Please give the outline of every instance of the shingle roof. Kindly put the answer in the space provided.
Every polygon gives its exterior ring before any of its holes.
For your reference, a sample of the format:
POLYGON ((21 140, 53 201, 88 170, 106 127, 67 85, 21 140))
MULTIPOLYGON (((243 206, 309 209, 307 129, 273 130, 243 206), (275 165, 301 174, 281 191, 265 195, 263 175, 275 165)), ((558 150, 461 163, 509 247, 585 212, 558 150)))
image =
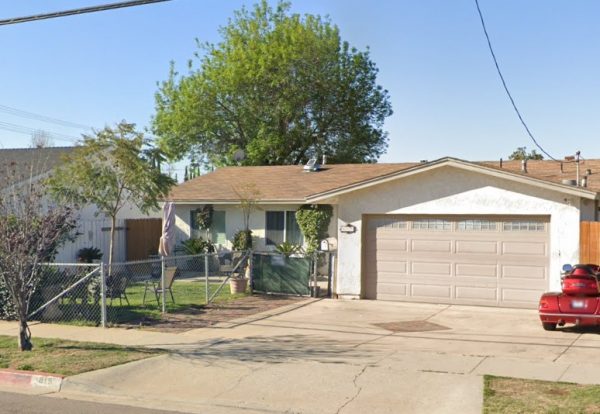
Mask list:
POLYGON ((30 148, 8 149, 0 149, 0 188, 4 188, 9 185, 28 179, 31 176, 35 177, 45 173, 56 167, 61 161, 63 156, 73 151, 74 147, 49 147, 45 148, 30 148))
MULTIPOLYGON (((237 202, 240 198, 240 189, 249 185, 255 186, 261 192, 258 198, 262 201, 277 202, 302 201, 312 196, 387 177, 415 167, 425 166, 445 160, 453 160, 449 158, 427 163, 336 164, 325 165, 319 172, 304 172, 302 166, 225 167, 183 183, 173 189, 168 199, 177 202, 237 202)), ((521 161, 504 161, 501 168, 499 162, 488 161, 469 163, 475 166, 481 166, 527 177, 559 184, 565 179, 575 179, 575 164, 564 161, 561 172, 560 163, 553 161, 539 161, 529 160, 527 173, 521 172, 521 161)), ((587 190, 600 192, 600 160, 585 160, 580 163, 580 178, 584 176, 586 170, 591 169, 592 173, 588 178, 587 190)))
MULTIPOLYGON (((521 161, 502 161, 502 168, 499 161, 492 162, 490 161, 476 163, 502 171, 509 171, 523 176, 527 176, 555 183, 562 183, 563 180, 575 180, 577 175, 576 170, 577 166, 575 162, 569 161, 558 162, 549 160, 527 160, 527 173, 521 172, 521 161)), ((584 177, 587 169, 591 170, 591 175, 587 176, 587 190, 600 192, 600 159, 581 160, 579 164, 580 174, 580 180, 584 177)))
POLYGON ((336 189, 341 187, 397 172, 416 165, 415 163, 405 163, 403 164, 333 164, 323 166, 321 170, 316 172, 304 172, 302 165, 282 166, 235 167, 220 168, 213 172, 182 183, 172 190, 169 199, 173 201, 218 202, 236 201, 240 199, 239 193, 246 185, 256 186, 260 193, 260 199, 264 201, 300 201, 313 194, 336 189))

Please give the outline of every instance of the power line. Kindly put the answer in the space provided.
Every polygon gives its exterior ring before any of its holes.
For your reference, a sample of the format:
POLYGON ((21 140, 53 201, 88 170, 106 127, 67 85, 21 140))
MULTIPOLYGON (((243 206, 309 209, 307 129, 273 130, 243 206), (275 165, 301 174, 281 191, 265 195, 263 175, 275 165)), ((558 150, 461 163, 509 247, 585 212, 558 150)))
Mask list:
POLYGON ((488 46, 496 68, 498 74, 500 78, 505 91, 520 121, 528 135, 539 150, 549 158, 555 161, 562 162, 556 159, 549 154, 537 141, 530 130, 519 110, 508 88, 505 80, 499 66, 498 61, 494 52, 489 35, 487 31, 484 19, 479 5, 479 1, 475 0, 475 2, 482 26, 487 42, 488 46))
POLYGON ((69 135, 58 133, 52 131, 48 131, 44 129, 40 129, 28 127, 21 125, 0 121, 0 129, 8 131, 22 134, 27 135, 31 135, 38 131, 43 131, 48 134, 54 139, 61 141, 65 141, 73 143, 79 141, 79 138, 69 135))
POLYGON ((51 123, 67 127, 79 129, 92 129, 92 126, 77 123, 47 116, 31 112, 0 104, 0 112, 2 112, 10 115, 44 122, 51 123))
POLYGON ((47 19, 97 12, 122 8, 138 6, 161 2, 172 1, 170 0, 136 0, 132 1, 127 1, 87 7, 60 11, 21 17, 5 19, 0 20, 0 26, 23 23, 47 19))

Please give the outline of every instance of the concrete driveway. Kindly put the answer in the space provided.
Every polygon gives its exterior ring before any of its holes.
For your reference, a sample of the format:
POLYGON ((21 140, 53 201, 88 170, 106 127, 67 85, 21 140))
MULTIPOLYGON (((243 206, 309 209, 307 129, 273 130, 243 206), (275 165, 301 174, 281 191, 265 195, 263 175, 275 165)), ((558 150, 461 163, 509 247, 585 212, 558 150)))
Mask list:
POLYGON ((422 304, 409 304, 369 301, 346 301, 322 300, 305 303, 300 307, 268 317, 180 334, 181 342, 162 345, 175 353, 69 378, 57 396, 201 413, 414 413, 481 413, 482 375, 488 374, 600 384, 600 365, 589 363, 600 350, 600 337, 594 332, 583 333, 570 331, 546 332, 542 330, 536 311, 422 304))

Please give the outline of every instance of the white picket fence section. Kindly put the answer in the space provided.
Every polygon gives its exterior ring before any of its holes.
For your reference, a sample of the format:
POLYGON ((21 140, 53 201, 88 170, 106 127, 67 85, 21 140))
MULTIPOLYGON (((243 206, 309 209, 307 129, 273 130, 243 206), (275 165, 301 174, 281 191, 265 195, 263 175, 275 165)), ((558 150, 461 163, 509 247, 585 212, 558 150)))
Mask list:
MULTIPOLYGON (((110 228, 111 224, 110 220, 102 219, 100 220, 86 220, 80 221, 77 230, 77 236, 75 242, 69 242, 60 249, 55 259, 55 262, 62 263, 75 262, 77 253, 81 248, 90 247, 95 247, 100 249, 103 254, 102 261, 107 262, 108 260, 110 241, 110 228)), ((124 262, 126 258, 126 228, 124 219, 118 219, 117 224, 115 238, 114 258, 112 262, 124 262)))

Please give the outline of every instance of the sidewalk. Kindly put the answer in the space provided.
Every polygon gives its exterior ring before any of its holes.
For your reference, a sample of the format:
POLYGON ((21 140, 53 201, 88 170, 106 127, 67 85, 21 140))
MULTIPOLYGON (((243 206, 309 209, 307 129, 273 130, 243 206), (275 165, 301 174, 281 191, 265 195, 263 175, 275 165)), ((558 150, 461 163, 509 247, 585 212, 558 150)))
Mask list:
MULTIPOLYGON (((147 329, 104 328, 67 325, 63 324, 41 323, 31 322, 30 327, 34 343, 35 337, 48 338, 55 338, 89 342, 107 343, 126 346, 135 346, 154 347, 172 349, 179 345, 183 346, 193 344, 213 338, 222 336, 224 330, 230 330, 241 325, 284 314, 291 311, 311 304, 320 299, 308 299, 301 302, 291 304, 253 315, 217 324, 210 327, 191 330, 179 333, 173 333, 159 332, 147 329)), ((16 336, 18 332, 18 323, 13 321, 0 321, 0 335, 16 336)))
MULTIPOLYGON (((391 411, 413 413, 480 413, 482 402, 482 376, 486 374, 545 380, 600 384, 600 363, 591 362, 600 351, 600 337, 595 333, 567 331, 545 332, 541 327, 535 311, 420 304, 404 304, 369 301, 351 301, 311 300, 225 324, 176 334, 136 330, 108 329, 39 324, 32 327, 33 336, 59 337, 80 340, 160 347, 172 350, 170 354, 67 378, 58 397, 116 402, 130 405, 167 408, 200 413, 264 413, 268 412, 321 413, 386 413, 391 411), (434 330, 390 330, 380 327, 390 323, 401 328, 404 322, 413 327, 415 321, 434 323, 438 328, 434 330)), ((0 323, 0 334, 16 334, 16 324, 0 323)))

